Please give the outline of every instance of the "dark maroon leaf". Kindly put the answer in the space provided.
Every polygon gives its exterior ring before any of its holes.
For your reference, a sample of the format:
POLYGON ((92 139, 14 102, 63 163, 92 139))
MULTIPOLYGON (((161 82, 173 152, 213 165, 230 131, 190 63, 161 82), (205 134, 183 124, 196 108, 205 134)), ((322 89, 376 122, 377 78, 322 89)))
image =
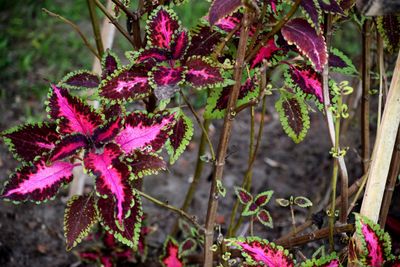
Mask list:
POLYGON ((131 207, 133 203, 132 190, 128 182, 131 175, 129 167, 124 163, 120 159, 122 152, 118 145, 114 143, 109 143, 104 147, 103 151, 99 154, 92 152, 87 153, 84 158, 84 164, 86 169, 96 177, 96 192, 102 196, 106 197, 109 199, 115 199, 116 206, 114 207, 116 212, 115 218, 122 227, 123 221, 129 213, 131 207))
POLYGON ((120 129, 122 124, 122 119, 121 117, 117 117, 114 119, 109 121, 109 122, 102 126, 96 129, 92 137, 94 143, 98 144, 99 143, 105 143, 112 140, 119 132, 120 129))
POLYGON ((161 6, 153 12, 149 19, 147 23, 147 33, 149 44, 154 47, 170 49, 172 44, 173 38, 180 26, 175 13, 170 9, 165 8, 161 6))
POLYGON ((337 14, 344 15, 344 13, 342 9, 336 0, 318 0, 319 5, 323 11, 334 14, 337 14), (325 3, 328 2, 329 2, 329 4, 325 3))
POLYGON ((232 13, 242 5, 241 0, 214 0, 211 5, 210 7, 209 14, 209 21, 211 25, 213 25, 222 18, 232 13))
POLYGON ((251 194, 244 189, 240 187, 235 187, 235 193, 241 203, 244 205, 249 203, 252 202, 253 198, 251 194))
POLYGON ((300 18, 295 18, 286 23, 282 28, 281 32, 284 37, 289 44, 294 44, 299 49, 301 53, 308 57, 314 66, 317 71, 321 71, 328 58, 327 54, 326 45, 322 34, 317 34, 314 28, 311 27, 309 23, 305 20, 300 18))
POLYGON ((156 174, 162 170, 166 170, 166 164, 164 160, 159 156, 153 153, 145 153, 140 151, 136 151, 127 158, 127 163, 131 167, 131 171, 135 178, 140 178, 147 175, 156 174))
POLYGON ((125 69, 119 72, 115 72, 109 79, 104 81, 100 86, 99 91, 100 96, 104 97, 108 99, 116 101, 125 100, 131 101, 143 98, 147 96, 151 93, 151 88, 148 79, 147 73, 147 69, 140 65, 135 65, 129 69, 125 69))
POLYGON ((162 62, 167 60, 171 58, 170 54, 167 50, 158 48, 150 48, 139 52, 137 56, 134 57, 135 61, 135 62, 139 63, 148 62, 162 62))
POLYGON ((214 51, 216 46, 220 41, 222 37, 221 33, 213 30, 207 25, 200 25, 195 28, 191 34, 191 40, 189 48, 187 50, 185 57, 187 58, 194 55, 203 56, 208 56, 214 51))
POLYGON ((183 68, 181 67, 172 68, 163 66, 157 66, 152 70, 150 75, 152 84, 155 88, 168 86, 169 87, 173 87, 179 84, 183 79, 183 68))
POLYGON ((269 190, 270 191, 265 191, 261 193, 257 194, 254 201, 256 205, 260 207, 266 205, 272 197, 273 191, 269 190))
POLYGON ((135 150, 145 150, 149 152, 155 152, 162 148, 168 137, 171 128, 175 122, 174 116, 169 114, 157 114, 149 115, 137 112, 129 114, 125 120, 124 126, 116 137, 115 142, 120 145, 123 151, 128 154, 132 153, 135 150))
POLYGON ((96 204, 98 210, 98 214, 100 221, 104 228, 118 240, 123 243, 127 245, 135 250, 137 249, 140 232, 142 221, 142 205, 141 200, 137 193, 133 192, 133 201, 134 205, 130 209, 130 213, 128 217, 123 219, 122 225, 117 224, 117 220, 115 218, 115 206, 117 206, 115 200, 112 198, 106 198, 108 199, 100 198, 98 199, 96 204))
POLYGON ((313 25, 313 27, 319 30, 320 24, 320 9, 317 5, 315 1, 316 0, 302 0, 300 3, 300 5, 305 13, 310 19, 313 25))
POLYGON ((386 46, 389 52, 392 53, 396 52, 400 47, 400 15, 396 14, 389 14, 391 15, 380 16, 377 20, 377 24, 378 30, 383 39, 386 46))
POLYGON ((187 255, 192 252, 196 249, 196 241, 192 238, 187 238, 180 244, 179 249, 179 255, 182 257, 187 255))
POLYGON ((269 212, 264 209, 261 209, 257 214, 257 218, 259 221, 261 223, 266 226, 273 228, 273 223, 272 218, 269 212))
POLYGON ((89 144, 87 137, 81 134, 72 134, 64 137, 58 142, 57 143, 55 147, 51 152, 49 157, 49 161, 52 162, 63 159, 77 153, 80 149, 87 147, 89 144))
POLYGON ((71 249, 81 242, 89 233, 94 224, 97 223, 98 219, 95 208, 94 203, 94 199, 92 195, 87 195, 81 196, 75 195, 68 201, 64 216, 64 233, 67 245, 67 250, 71 249))
POLYGON ((67 162, 63 162, 59 161, 47 166, 44 159, 38 159, 30 165, 25 166, 20 169, 17 169, 15 173, 11 176, 2 193, 1 198, 17 201, 33 201, 38 202, 50 199, 56 195, 59 189, 63 184, 67 184, 73 180, 72 170, 75 165, 67 162))
POLYGON ((24 161, 32 161, 35 157, 47 152, 54 148, 55 142, 59 139, 59 135, 56 131, 56 123, 44 123, 42 124, 28 124, 18 127, 10 129, 1 133, 1 135, 11 151, 17 159, 24 161))
POLYGON ((78 71, 67 74, 60 82, 63 87, 74 89, 76 89, 97 88, 100 84, 100 80, 98 76, 93 73, 90 72, 85 70, 80 70, 82 71, 78 71))
POLYGON ((69 94, 66 89, 56 87, 55 85, 52 85, 52 89, 50 95, 48 107, 49 107, 49 114, 52 119, 58 122, 58 131, 63 134, 78 133, 89 136, 93 134, 93 132, 102 122, 101 116, 94 111, 90 106, 84 103, 80 99, 69 94))
POLYGON ((170 163, 173 164, 179 157, 182 154, 189 143, 193 135, 193 124, 189 117, 188 118, 182 111, 177 119, 175 124, 172 128, 172 133, 169 138, 169 142, 167 144, 167 150, 170 157, 170 163))
POLYGON ((102 60, 102 79, 104 79, 115 71, 120 68, 120 63, 118 58, 114 53, 109 50, 107 50, 104 54, 102 60))
POLYGON ((218 67, 214 66, 206 60, 199 57, 194 57, 189 59, 186 63, 187 70, 186 73, 186 81, 191 84, 195 87, 201 88, 206 87, 211 87, 219 84, 223 82, 224 80, 222 76, 218 67))
POLYGON ((276 52, 282 50, 276 46, 274 39, 270 39, 265 46, 261 47, 259 51, 257 53, 251 64, 251 68, 253 68, 259 65, 264 60, 269 61, 276 52))
POLYGON ((175 60, 181 59, 184 55, 189 45, 189 35, 187 31, 182 31, 178 33, 173 42, 171 48, 172 58, 175 60))
POLYGON ((357 0, 342 0, 340 1, 340 5, 341 9, 345 12, 347 12, 355 5, 356 1, 357 0))
MULTIPOLYGON (((216 22, 215 26, 227 34, 234 30, 240 23, 243 17, 243 14, 239 12, 236 12, 230 16, 225 17, 220 19, 218 22, 216 22)), ((235 33, 235 36, 239 36, 240 32, 239 28, 235 33)))

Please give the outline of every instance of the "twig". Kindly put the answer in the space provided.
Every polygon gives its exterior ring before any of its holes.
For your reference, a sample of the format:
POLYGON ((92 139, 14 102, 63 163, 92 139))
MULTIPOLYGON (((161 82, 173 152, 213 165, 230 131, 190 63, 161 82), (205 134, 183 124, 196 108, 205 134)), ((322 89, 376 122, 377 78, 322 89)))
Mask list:
POLYGON ((384 61, 383 44, 383 40, 378 31, 377 29, 377 53, 379 73, 379 89, 378 102, 377 123, 377 129, 379 129, 381 121, 382 111, 383 94, 384 78, 385 69, 384 66, 384 61))
POLYGON ((91 21, 92 26, 96 44, 97 50, 100 57, 102 57, 104 52, 104 48, 101 35, 100 28, 100 24, 96 13, 95 6, 93 0, 87 0, 88 7, 90 15, 91 21))
POLYGON ((204 134, 210 150, 211 157, 213 162, 215 161, 215 153, 213 147, 213 145, 208 134, 208 132, 205 128, 199 116, 190 102, 181 90, 180 89, 180 94, 182 97, 182 98, 189 108, 194 116, 198 124, 202 131, 202 134, 204 134))
POLYGON ((357 191, 357 192, 354 197, 353 200, 350 205, 347 212, 347 215, 349 215, 355 206, 361 195, 361 194, 363 191, 367 181, 368 173, 366 173, 362 178, 361 184, 357 191))
POLYGON ((135 47, 136 45, 130 37, 129 33, 119 24, 117 20, 113 17, 99 0, 94 0, 96 5, 100 8, 100 9, 108 18, 115 26, 121 34, 123 34, 126 39, 135 47))
POLYGON ((97 53, 95 48, 90 44, 88 40, 85 36, 81 31, 78 26, 69 20, 58 14, 52 12, 44 8, 42 8, 42 12, 43 11, 49 15, 57 18, 61 20, 71 26, 79 35, 80 36, 84 43, 93 54, 100 60, 101 58, 99 54, 97 53))
POLYGON ((204 267, 213 267, 213 254, 211 250, 211 247, 213 243, 214 229, 215 218, 217 213, 219 193, 218 194, 217 185, 220 180, 221 182, 225 164, 225 159, 232 128, 232 123, 236 115, 234 112, 240 89, 241 83, 242 72, 248 37, 249 27, 249 17, 248 10, 245 9, 240 35, 234 72, 234 77, 235 83, 232 88, 229 98, 222 131, 220 137, 217 155, 213 173, 212 182, 210 190, 208 206, 206 222, 205 242, 204 247, 204 267))
POLYGON ((137 190, 136 191, 137 193, 143 197, 149 200, 157 205, 170 210, 173 211, 178 214, 182 217, 186 219, 194 225, 197 229, 205 231, 203 230, 205 230, 203 226, 198 223, 195 217, 190 215, 178 208, 165 203, 141 191, 137 190))

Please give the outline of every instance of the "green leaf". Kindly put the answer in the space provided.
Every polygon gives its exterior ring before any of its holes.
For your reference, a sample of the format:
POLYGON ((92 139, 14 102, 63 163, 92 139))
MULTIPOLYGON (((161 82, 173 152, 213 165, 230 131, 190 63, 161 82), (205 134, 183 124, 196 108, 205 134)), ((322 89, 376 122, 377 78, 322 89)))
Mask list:
POLYGON ((234 187, 235 193, 239 200, 241 204, 245 205, 252 202, 253 198, 252 195, 243 188, 239 187, 234 187))
POLYGON ((242 212, 242 216, 248 216, 255 215, 259 210, 259 208, 255 203, 251 202, 247 204, 242 212))
POLYGON ((283 207, 286 207, 290 205, 290 201, 286 199, 282 198, 279 198, 275 200, 277 204, 283 207))
POLYGON ((341 51, 336 48, 332 48, 330 49, 329 60, 329 66, 332 71, 335 72, 347 75, 354 75, 358 73, 350 58, 347 56, 341 51))
POLYGON ((310 120, 308 111, 304 100, 297 95, 282 91, 279 100, 275 103, 275 107, 278 113, 280 118, 281 124, 286 134, 296 143, 301 142, 305 137, 310 126, 310 120))
POLYGON ((268 190, 270 191, 265 191, 256 195, 254 202, 257 206, 261 207, 266 205, 270 200, 272 196, 273 192, 272 190, 268 190))
POLYGON ((270 214, 267 210, 263 209, 261 209, 261 210, 257 212, 257 217, 260 223, 261 223, 266 226, 270 228, 273 228, 273 222, 272 218, 270 214))
POLYGON ((342 266, 340 263, 339 258, 336 254, 335 252, 329 255, 320 257, 319 259, 313 258, 306 261, 301 264, 301 267, 317 267, 321 266, 337 267, 342 266))
POLYGON ((302 196, 297 196, 299 197, 295 197, 294 201, 294 205, 295 204, 300 207, 304 208, 309 207, 310 207, 314 204, 307 198, 302 196))
POLYGON ((219 178, 217 181, 217 189, 219 193, 222 197, 225 197, 226 195, 226 189, 223 185, 222 181, 219 178))

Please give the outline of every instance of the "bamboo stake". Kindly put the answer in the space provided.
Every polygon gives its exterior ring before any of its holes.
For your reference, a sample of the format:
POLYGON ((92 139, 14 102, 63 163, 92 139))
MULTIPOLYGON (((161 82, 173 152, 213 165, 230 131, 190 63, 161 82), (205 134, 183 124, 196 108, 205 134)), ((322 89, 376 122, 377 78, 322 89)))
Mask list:
POLYGON ((373 152, 368 179, 367 185, 360 213, 376 223, 378 220, 385 188, 387 178, 389 171, 390 164, 400 120, 400 51, 399 53, 394 71, 394 72, 382 118, 381 124, 378 132, 373 152))

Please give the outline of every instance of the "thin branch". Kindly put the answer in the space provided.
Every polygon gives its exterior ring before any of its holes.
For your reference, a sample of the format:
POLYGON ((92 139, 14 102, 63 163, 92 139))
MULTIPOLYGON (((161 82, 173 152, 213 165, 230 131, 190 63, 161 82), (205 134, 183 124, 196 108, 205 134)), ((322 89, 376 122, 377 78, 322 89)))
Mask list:
POLYGON ((90 44, 88 40, 85 36, 81 31, 78 26, 69 20, 58 14, 52 12, 44 8, 42 8, 42 11, 53 17, 55 17, 61 20, 71 26, 79 35, 83 41, 84 43, 93 54, 100 60, 101 60, 101 58, 94 47, 90 44))
POLYGON ((92 26, 96 44, 97 50, 100 57, 102 57, 104 52, 104 48, 102 40, 100 28, 100 24, 96 13, 95 6, 93 0, 87 0, 88 7, 90 15, 91 21, 92 26))
POLYGON ((137 190, 136 191, 137 193, 143 197, 147 199, 155 204, 159 206, 170 210, 173 211, 178 214, 182 217, 186 219, 194 225, 197 229, 205 231, 203 230, 205 230, 203 226, 198 223, 196 217, 189 214, 176 207, 172 206, 157 199, 141 191, 137 190))
POLYGON ((121 34, 123 34, 126 39, 135 47, 136 45, 130 37, 129 33, 119 24, 117 20, 113 17, 99 0, 94 0, 96 5, 100 8, 100 9, 108 18, 115 26, 121 34))

